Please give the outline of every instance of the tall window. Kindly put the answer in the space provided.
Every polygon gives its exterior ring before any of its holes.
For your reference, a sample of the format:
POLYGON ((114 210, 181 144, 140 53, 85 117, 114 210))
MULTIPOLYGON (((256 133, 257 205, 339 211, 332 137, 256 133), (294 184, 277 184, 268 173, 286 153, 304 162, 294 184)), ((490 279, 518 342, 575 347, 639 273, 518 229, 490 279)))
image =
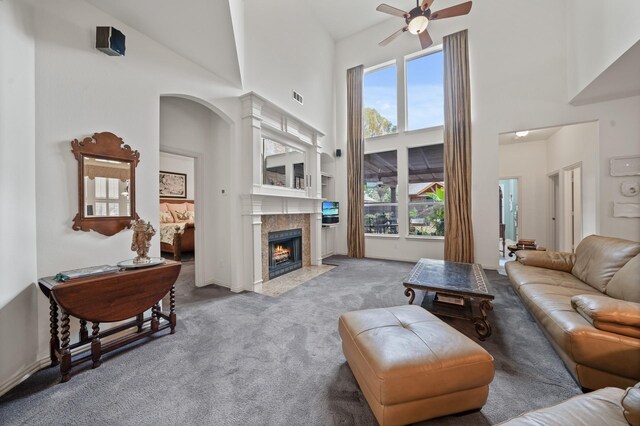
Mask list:
POLYGON ((373 137, 397 132, 397 74, 395 62, 394 64, 365 73, 363 86, 363 127, 364 137, 373 137))
POLYGON ((443 144, 439 144, 408 149, 408 164, 409 200, 408 211, 409 235, 438 236, 444 236, 444 217, 445 213, 444 206, 445 193, 444 180, 444 169, 443 144))
POLYGON ((398 234, 397 167, 397 151, 388 151, 379 153, 365 154, 364 159, 364 215, 365 234, 398 234))
POLYGON ((444 125, 443 60, 443 51, 433 53, 412 59, 406 61, 406 78, 407 130, 414 130, 444 125))

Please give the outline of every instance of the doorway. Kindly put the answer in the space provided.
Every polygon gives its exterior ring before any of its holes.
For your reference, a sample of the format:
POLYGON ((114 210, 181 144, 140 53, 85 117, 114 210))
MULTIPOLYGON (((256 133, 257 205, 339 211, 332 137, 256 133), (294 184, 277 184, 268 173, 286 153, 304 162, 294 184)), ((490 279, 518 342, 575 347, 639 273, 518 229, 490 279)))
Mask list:
POLYGON ((582 239, 583 233, 582 192, 582 168, 580 163, 563 169, 563 191, 564 222, 566 225, 564 228, 564 246, 563 250, 575 253, 575 249, 582 239))
POLYGON ((560 213, 560 180, 559 173, 555 173, 550 175, 549 174, 550 186, 550 205, 549 226, 550 232, 549 245, 549 249, 556 251, 560 249, 560 225, 559 227, 560 219, 559 217, 560 213))
POLYGON ((499 204, 500 236, 500 249, 503 257, 505 257, 505 253, 502 253, 502 243, 507 246, 514 244, 518 241, 520 232, 519 227, 519 205, 520 195, 519 178, 505 178, 499 180, 499 194, 500 200, 499 204))
POLYGON ((160 211, 161 247, 162 257, 184 262, 194 262, 195 254, 195 158, 193 157, 160 151, 160 211), (175 231, 177 226, 180 231, 175 231))

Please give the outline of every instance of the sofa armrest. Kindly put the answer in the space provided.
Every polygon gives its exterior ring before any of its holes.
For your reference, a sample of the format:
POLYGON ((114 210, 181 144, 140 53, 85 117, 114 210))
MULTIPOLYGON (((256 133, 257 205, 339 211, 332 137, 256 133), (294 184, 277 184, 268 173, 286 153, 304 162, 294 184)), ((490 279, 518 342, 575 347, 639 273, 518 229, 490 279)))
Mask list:
POLYGON ((624 411, 624 416, 631 426, 640 426, 640 382, 633 387, 628 388, 625 393, 622 400, 622 404, 624 411))
POLYGON ((575 259, 575 255, 571 253, 552 251, 521 250, 516 252, 516 257, 518 262, 524 265, 545 268, 571 273, 575 259))
POLYGON ((573 308, 596 328, 602 330, 625 335, 632 337, 640 338, 640 304, 616 299, 602 295, 589 295, 585 294, 572 297, 571 302, 573 308))

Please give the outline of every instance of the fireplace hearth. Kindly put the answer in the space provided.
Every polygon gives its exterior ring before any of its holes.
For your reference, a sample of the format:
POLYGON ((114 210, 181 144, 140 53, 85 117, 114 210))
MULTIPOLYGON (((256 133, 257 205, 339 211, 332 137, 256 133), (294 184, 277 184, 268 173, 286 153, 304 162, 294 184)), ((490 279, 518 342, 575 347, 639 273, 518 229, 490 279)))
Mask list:
POLYGON ((269 267, 269 280, 297 269, 302 268, 303 261, 302 256, 302 229, 293 229, 268 233, 269 267))

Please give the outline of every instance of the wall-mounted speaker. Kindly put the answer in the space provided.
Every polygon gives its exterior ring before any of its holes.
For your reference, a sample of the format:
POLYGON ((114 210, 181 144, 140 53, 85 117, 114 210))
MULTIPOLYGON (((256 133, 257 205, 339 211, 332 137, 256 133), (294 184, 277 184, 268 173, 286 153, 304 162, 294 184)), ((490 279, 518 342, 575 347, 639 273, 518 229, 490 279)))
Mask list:
POLYGON ((125 56, 125 35, 114 27, 96 27, 96 48, 101 51, 110 56, 125 56))
POLYGON ((336 149, 336 152, 335 153, 336 157, 341 157, 342 153, 341 149, 336 149))

